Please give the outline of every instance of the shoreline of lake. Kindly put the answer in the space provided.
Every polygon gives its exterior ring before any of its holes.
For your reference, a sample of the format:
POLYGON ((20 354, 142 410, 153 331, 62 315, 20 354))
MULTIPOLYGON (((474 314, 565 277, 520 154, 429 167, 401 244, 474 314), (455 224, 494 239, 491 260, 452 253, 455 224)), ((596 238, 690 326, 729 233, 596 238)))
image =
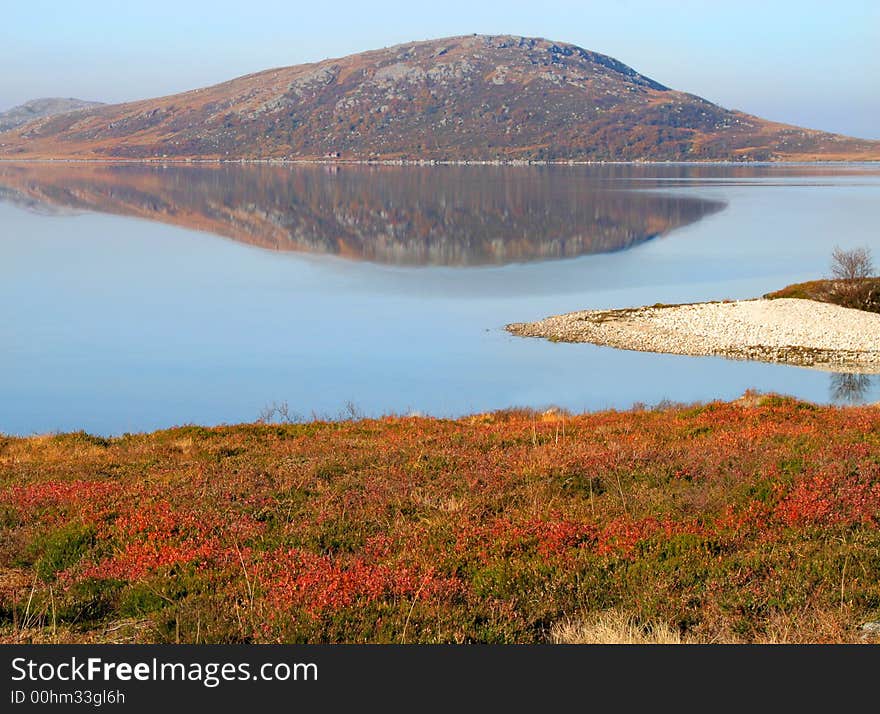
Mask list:
POLYGON ((559 342, 582 342, 628 350, 695 356, 718 356, 742 360, 753 360, 835 371, 842 370, 872 374, 880 373, 880 315, 826 303, 792 298, 760 299, 648 306, 607 310, 588 310, 552 316, 535 322, 507 324, 506 329, 513 334, 523 337, 539 337, 559 342))
POLYGON ((184 424, 246 423, 272 403, 288 403, 293 414, 337 414, 349 401, 366 415, 419 412, 447 418, 517 405, 581 410, 734 397, 748 389, 779 392, 820 404, 880 402, 880 376, 840 382, 841 374, 754 361, 690 358, 516 339, 495 327, 581 309, 748 298, 819 275, 828 262, 830 235, 880 252, 875 217, 880 173, 874 166, 794 166, 392 167, 205 163, 0 163, 0 220, 9 270, 0 292, 6 305, 28 305, 3 321, 1 432, 22 434, 83 429, 106 436, 184 424))
POLYGON ((720 160, 657 160, 643 159, 626 161, 586 160, 490 159, 383 159, 307 158, 255 158, 167 157, 135 158, 116 157, 96 158, 58 157, 11 157, 1 156, 0 163, 15 164, 47 163, 60 164, 70 163, 103 164, 230 164, 364 166, 409 166, 418 167, 441 166, 493 166, 508 167, 531 166, 715 166, 738 167, 775 166, 803 166, 880 165, 880 159, 821 159, 744 161, 720 160))

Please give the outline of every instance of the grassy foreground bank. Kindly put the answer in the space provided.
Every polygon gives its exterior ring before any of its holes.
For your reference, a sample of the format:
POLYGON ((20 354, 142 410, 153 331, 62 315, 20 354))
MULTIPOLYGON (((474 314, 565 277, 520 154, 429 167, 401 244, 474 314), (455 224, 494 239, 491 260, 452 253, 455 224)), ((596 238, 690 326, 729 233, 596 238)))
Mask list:
POLYGON ((454 420, 411 418, 205 428, 192 426, 107 440, 82 433, 26 438, 0 438, 0 638, 5 641, 316 642, 538 642, 597 638, 595 630, 618 618, 638 637, 656 632, 693 642, 862 641, 861 624, 880 618, 880 409, 819 407, 779 397, 748 395, 737 402, 575 415, 514 410, 454 420))

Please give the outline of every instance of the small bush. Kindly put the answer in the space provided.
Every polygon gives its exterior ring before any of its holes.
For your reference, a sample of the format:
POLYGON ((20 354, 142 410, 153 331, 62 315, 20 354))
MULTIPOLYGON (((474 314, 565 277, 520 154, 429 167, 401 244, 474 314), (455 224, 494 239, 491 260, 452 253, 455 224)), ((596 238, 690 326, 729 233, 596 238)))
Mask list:
POLYGON ((41 544, 41 554, 36 562, 36 573, 40 579, 47 582, 55 579, 57 573, 66 569, 78 562, 87 551, 95 544, 95 531, 93 527, 73 523, 51 534, 41 544))
POLYGON ((105 619, 116 611, 118 594, 122 586, 121 582, 110 579, 89 578, 74 583, 67 591, 58 603, 57 616, 60 622, 85 624, 98 622, 105 619))
POLYGON ((781 290, 763 295, 768 299, 786 298, 807 299, 834 304, 844 307, 872 312, 880 313, 880 278, 862 278, 849 281, 839 280, 821 280, 787 286, 781 290))

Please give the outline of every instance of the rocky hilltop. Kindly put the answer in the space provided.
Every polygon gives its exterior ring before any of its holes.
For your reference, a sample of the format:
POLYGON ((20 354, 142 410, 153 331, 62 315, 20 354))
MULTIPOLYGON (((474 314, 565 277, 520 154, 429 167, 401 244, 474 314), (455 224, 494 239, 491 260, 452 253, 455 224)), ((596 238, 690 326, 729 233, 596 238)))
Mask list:
POLYGON ((82 100, 74 98, 41 98, 31 100, 0 113, 0 132, 7 131, 37 119, 62 114, 69 112, 99 106, 103 103, 82 100))
POLYGON ((528 37, 474 35, 411 43, 316 63, 269 70, 187 93, 39 119, 0 136, 0 158, 203 158, 509 160, 759 160, 880 159, 880 143, 779 124, 718 106, 697 96, 670 89, 610 57, 569 44, 528 37))

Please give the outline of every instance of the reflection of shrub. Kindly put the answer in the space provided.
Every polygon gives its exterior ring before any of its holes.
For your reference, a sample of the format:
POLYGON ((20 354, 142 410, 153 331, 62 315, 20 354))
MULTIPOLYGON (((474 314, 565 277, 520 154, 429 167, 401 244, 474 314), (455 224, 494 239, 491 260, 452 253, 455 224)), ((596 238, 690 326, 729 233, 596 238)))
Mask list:
POLYGON ((864 374, 836 373, 831 375, 830 394, 833 401, 855 404, 864 402, 867 394, 871 387, 872 383, 871 376, 864 374))

